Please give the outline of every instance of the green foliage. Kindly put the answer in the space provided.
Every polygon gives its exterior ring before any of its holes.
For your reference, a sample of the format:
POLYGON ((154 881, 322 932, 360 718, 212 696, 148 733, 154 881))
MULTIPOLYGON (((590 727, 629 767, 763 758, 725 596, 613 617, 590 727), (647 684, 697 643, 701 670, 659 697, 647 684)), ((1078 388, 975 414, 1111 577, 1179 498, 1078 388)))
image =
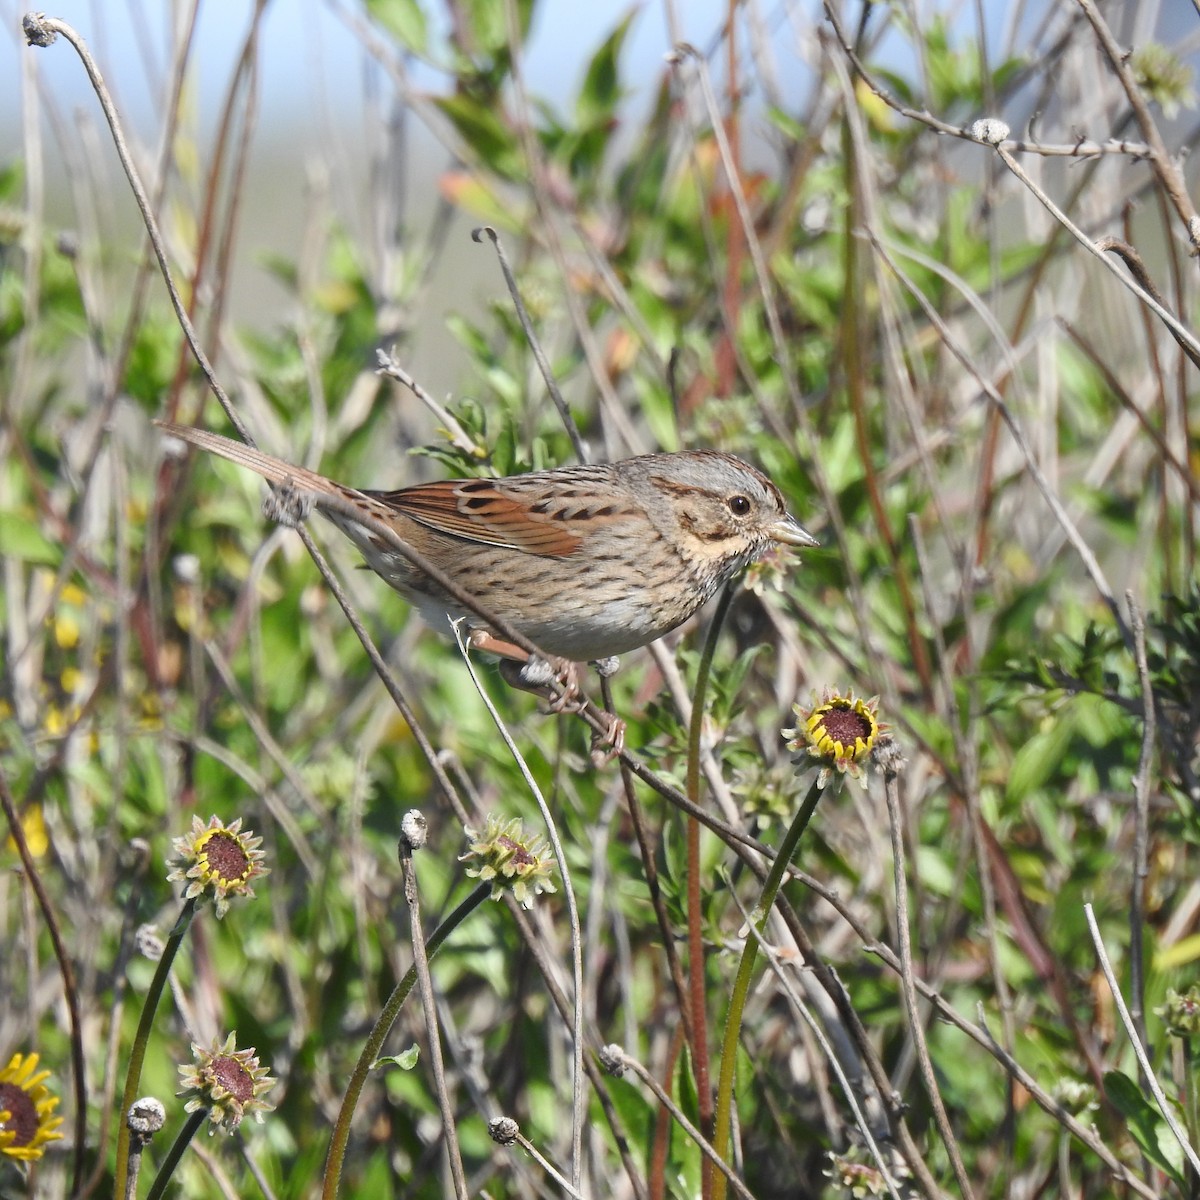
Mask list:
MULTIPOLYGON (((667 670, 635 651, 607 686, 648 785, 592 763, 590 730, 506 685, 489 658, 472 660, 556 820, 582 921, 586 1052, 614 1040, 649 1069, 693 1123, 704 1116, 669 953, 700 976, 715 1081, 733 979, 762 876, 819 768, 780 735, 826 686, 875 696, 908 765, 897 779, 914 973, 946 1009, 919 1009, 938 1087, 975 1190, 1105 1195, 1123 1188, 1099 1148, 1165 1196, 1190 1196, 1193 1182, 1108 1015, 1084 904, 1142 1013, 1194 980, 1200 944, 1187 934, 1200 835, 1200 585, 1196 578, 1194 370, 1163 335, 979 147, 900 116, 877 92, 952 125, 1056 95, 1029 139, 1104 138, 1094 114, 1127 107, 1116 91, 1074 107, 1057 74, 1097 50, 1088 26, 986 46, 956 13, 867 4, 848 29, 873 88, 831 37, 821 58, 770 69, 782 46, 741 24, 700 45, 724 126, 716 138, 690 57, 635 78, 632 54, 649 16, 629 7, 582 56, 568 103, 550 105, 525 55, 517 88, 507 4, 365 0, 371 51, 408 90, 391 97, 447 144, 446 169, 403 163, 412 191, 443 200, 426 239, 412 213, 364 235, 362 213, 305 215, 312 244, 262 253, 228 171, 191 196, 169 170, 170 253, 225 388, 264 446, 359 483, 521 473, 572 462, 575 453, 491 259, 486 293, 446 249, 482 218, 500 229, 537 337, 594 458, 644 449, 719 448, 759 464, 822 548, 756 564, 731 604, 704 703, 700 806, 740 836, 704 831, 694 903, 687 819, 670 801, 683 789, 704 619, 670 637, 667 670), (436 415, 375 373, 377 348, 414 361, 448 331, 458 381, 436 415), (199 232, 253 261, 284 302, 250 328, 223 322, 238 283, 219 254, 191 279, 199 232), (1118 621, 1034 477, 1035 464, 1117 598, 1128 588, 1145 616, 1146 694, 1130 614, 1118 621), (1072 1137, 1054 1106, 1069 1081, 1104 1081, 1101 1108, 1077 1111, 1094 1141, 1072 1137), (431 331, 428 284, 450 279, 457 311, 431 331), (1029 1074, 1018 1089, 996 1043, 1029 1074), (1142 745, 1151 701, 1157 738, 1142 745)), ((0 619, 0 773, 72 963, 83 1020, 89 1157, 114 1113, 154 966, 133 936, 142 924, 167 937, 181 906, 165 864, 193 815, 243 821, 262 836, 271 872, 218 923, 210 907, 195 918, 150 1032, 143 1079, 180 1129, 177 1072, 192 1039, 235 1029, 280 1079, 265 1124, 240 1130, 257 1169, 281 1198, 319 1195, 334 1121, 369 1033, 411 961, 409 910, 395 852, 403 813, 420 808, 430 840, 413 858, 427 939, 472 892, 456 801, 480 827, 490 812, 542 829, 541 811, 446 631, 427 631, 327 523, 309 523, 411 710, 402 717, 295 534, 266 523, 259 481, 231 463, 165 458, 150 416, 228 428, 198 379, 156 280, 113 381, 136 246, 92 243, 34 208, 25 169, 0 167, 0 619)), ((781 890, 788 920, 768 923, 769 955, 850 1071, 864 1107, 907 1132, 939 1190, 956 1187, 916 1062, 897 959, 899 938, 883 782, 876 770, 818 808, 781 890), (865 1094, 871 1054, 896 1094, 865 1094)), ((501 1110, 568 1176, 571 1081, 569 930, 561 887, 531 918, 486 899, 455 927, 431 963, 459 1139, 471 1185, 502 1198, 546 1189, 522 1151, 499 1152, 484 1121, 501 1110)), ((875 1170, 811 1030, 774 974, 757 971, 736 1026, 737 1165, 756 1197, 842 1194, 829 1161, 875 1170)), ((421 1004, 410 994, 372 1063, 351 1125, 341 1195, 442 1196, 443 1137, 421 1004)), ((702 1194, 703 1157, 636 1075, 585 1086, 585 1195, 626 1195, 626 1152, 651 1197, 702 1194)), ((37 1049, 67 1116, 75 1103, 50 926, 5 830, 0 838, 9 1054, 37 1049)), ((1145 162, 1043 156, 1038 181, 1090 232, 1157 179, 1145 162)), ((1190 275, 1168 204, 1143 203, 1128 232, 1186 315, 1190 275)), ((1195 1054, 1147 1016, 1149 1051, 1196 1138, 1195 1054)), ((1163 112, 1191 87, 1172 55, 1143 46, 1131 64, 1163 112)), ((209 1144, 238 1194, 253 1195, 252 1172, 219 1140, 209 1144)), ((189 1195, 216 1194, 187 1157, 174 1181, 189 1195)), ((536 36, 540 7, 519 0, 515 36, 536 36)), ((97 1194, 113 1190, 112 1138, 98 1169, 97 1194)), ((24 1187, 0 1148, 0 1194, 24 1187)), ((362 211, 393 213, 396 197, 379 190, 362 211)))
POLYGON ((1185 1185, 1183 1150, 1159 1112, 1149 1101, 1142 1090, 1132 1079, 1120 1072, 1112 1071, 1105 1075, 1104 1083, 1106 1096, 1128 1120, 1130 1131, 1142 1152, 1181 1187, 1185 1185))

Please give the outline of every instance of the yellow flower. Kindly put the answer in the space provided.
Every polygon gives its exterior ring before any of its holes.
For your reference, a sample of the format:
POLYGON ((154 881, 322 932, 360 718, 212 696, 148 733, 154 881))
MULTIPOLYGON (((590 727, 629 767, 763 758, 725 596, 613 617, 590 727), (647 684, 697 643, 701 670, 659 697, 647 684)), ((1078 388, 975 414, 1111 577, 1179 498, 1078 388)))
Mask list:
POLYGON ((207 826, 195 815, 191 834, 173 840, 174 856, 169 864, 172 869, 167 876, 168 881, 187 882, 184 899, 199 897, 213 900, 217 918, 223 917, 228 909, 230 895, 254 897, 251 881, 268 873, 268 869, 261 865, 264 853, 259 847, 262 840, 249 832, 241 833, 241 818, 226 825, 216 816, 212 816, 207 826))
POLYGON ((233 1133, 246 1114, 252 1112, 259 1123, 263 1121, 263 1112, 274 1108, 260 1098, 277 1082, 259 1062, 253 1047, 236 1051, 236 1032, 231 1032, 223 1044, 215 1041, 209 1052, 194 1042, 191 1046, 194 1062, 179 1068, 181 1081, 186 1087, 177 1095, 189 1098, 184 1111, 209 1110, 211 1134, 219 1126, 233 1133))
POLYGON ((82 607, 87 604, 88 596, 79 585, 72 583, 66 583, 62 589, 60 596, 62 603, 76 607, 82 607))
MULTIPOLYGON (((33 804, 21 816, 21 827, 28 850, 34 858, 41 858, 48 849, 49 839, 41 805, 33 804)), ((10 833, 6 841, 6 849, 14 855, 17 851, 15 841, 10 833)))
POLYGON ((80 624, 73 614, 59 613, 54 620, 54 634, 57 645, 62 649, 72 649, 79 644, 80 636, 80 624))
POLYGON ((56 1131, 64 1119, 52 1115, 60 1100, 52 1095, 42 1082, 50 1073, 47 1069, 37 1073, 38 1054, 14 1054, 5 1069, 0 1072, 0 1155, 30 1163, 42 1157, 45 1143, 63 1137, 56 1131))
POLYGON ((808 758, 822 762, 819 785, 823 787, 834 770, 861 779, 866 761, 878 742, 890 740, 887 734, 888 727, 877 719, 878 696, 866 701, 826 688, 819 702, 808 710, 797 704, 792 707, 799 722, 795 728, 782 730, 783 736, 789 738, 788 747, 798 755, 793 761, 800 767, 808 758))

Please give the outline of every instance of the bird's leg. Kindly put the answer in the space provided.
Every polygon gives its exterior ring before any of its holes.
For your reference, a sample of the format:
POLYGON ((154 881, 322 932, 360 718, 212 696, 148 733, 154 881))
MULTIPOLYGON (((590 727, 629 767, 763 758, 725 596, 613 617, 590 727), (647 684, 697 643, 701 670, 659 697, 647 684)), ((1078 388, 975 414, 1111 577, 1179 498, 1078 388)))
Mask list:
POLYGON ((501 676, 512 686, 541 695, 551 692, 551 685, 557 681, 564 690, 560 693, 551 695, 551 711, 565 711, 569 706, 577 703, 580 692, 578 665, 565 659, 547 660, 529 653, 515 644, 498 638, 485 629, 471 630, 467 640, 469 647, 497 655, 500 659, 501 676))
MULTIPOLYGON (((537 656, 529 656, 523 661, 501 657, 499 668, 501 675, 509 685, 546 698, 550 712, 576 711, 587 702, 581 691, 578 664, 562 659, 548 661, 537 656), (561 691, 555 688, 554 684, 560 685, 561 691)), ((496 653, 489 645, 488 651, 496 653)))
POLYGON ((597 715, 607 726, 605 732, 593 731, 590 747, 590 759, 596 768, 602 767, 620 755, 625 746, 626 722, 616 715, 605 710, 598 710, 597 715))
MULTIPOLYGON (((601 720, 606 723, 607 728, 604 732, 594 731, 591 742, 590 757, 594 766, 600 768, 620 755, 625 743, 626 723, 616 715, 605 710, 600 710, 598 714, 601 720)), ((618 656, 611 656, 596 660, 592 663, 603 681, 607 681, 619 670, 620 662, 618 656)), ((609 701, 609 692, 605 687, 605 699, 609 701)))
MULTIPOLYGON (((497 638, 486 629, 474 629, 466 639, 471 648, 494 654, 500 658, 499 668, 501 675, 509 685, 548 698, 551 712, 580 711, 591 703, 581 693, 579 664, 562 658, 549 660, 530 654, 516 644, 497 638), (555 694, 550 686, 556 682, 564 689, 555 694)), ((602 732, 594 733, 590 752, 593 763, 599 767, 618 755, 624 747, 626 723, 616 715, 592 706, 594 711, 607 728, 602 732)), ((619 661, 615 656, 594 662, 599 673, 606 679, 616 671, 619 661)))

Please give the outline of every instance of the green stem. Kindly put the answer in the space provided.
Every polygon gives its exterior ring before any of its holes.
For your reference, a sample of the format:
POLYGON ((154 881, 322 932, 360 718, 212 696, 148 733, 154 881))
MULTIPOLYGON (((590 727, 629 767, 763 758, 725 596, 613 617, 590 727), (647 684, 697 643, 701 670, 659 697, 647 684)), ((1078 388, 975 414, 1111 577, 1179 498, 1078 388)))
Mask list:
POLYGON ((147 1200, 160 1200, 184 1152, 200 1127, 210 1114, 210 1108, 204 1107, 193 1112, 176 1138, 155 1177, 147 1196, 147 1200))
POLYGON ((1185 1124, 1191 1143, 1195 1146, 1199 1130, 1197 1090, 1195 1072, 1196 1064, 1191 1037, 1184 1037, 1182 1041, 1183 1074, 1184 1086, 1184 1108, 1185 1124))
POLYGON ((146 996, 131 1052, 120 1110, 113 1196, 121 1198, 126 1196, 131 1132, 128 1126, 128 1114, 136 1098, 152 1023, 175 957, 196 911, 198 897, 187 899, 165 945, 146 996))
MULTIPOLYGON (((333 1200, 337 1196, 354 1112, 372 1065, 378 1058, 384 1042, 417 979, 415 964, 404 975, 387 1000, 361 1052, 348 1084, 333 1132, 327 1158, 322 1193, 323 1200, 333 1200)), ((445 940, 491 893, 491 884, 481 884, 446 918, 426 943, 427 956, 431 959, 445 940)))
MULTIPOLYGON (((737 1050, 743 1013, 749 991, 759 944, 757 937, 747 936, 733 987, 725 1028, 719 1076, 713 1146, 722 1159, 727 1157, 737 1050)), ((819 775, 810 788, 771 865, 758 902, 749 919, 761 934, 793 854, 822 794, 819 775)), ((728 1182, 722 1174, 716 1173, 713 1179, 712 1200, 725 1200, 728 1182)), ((835 789, 840 781, 839 775, 828 785, 835 789)))
MULTIPOLYGON (((689 817, 686 830, 687 873, 688 945, 689 976, 688 981, 692 1056, 697 1094, 701 1130, 707 1137, 712 1130, 713 1112, 708 1056, 701 886, 700 823, 689 817)), ((720 595, 701 654, 693 696, 689 732, 686 788, 688 798, 694 806, 699 804, 701 740, 707 689, 719 634, 733 595, 733 585, 726 584, 720 595)), ((714 1171, 708 1158, 704 1158, 701 1165, 702 1196, 709 1197, 714 1171)))

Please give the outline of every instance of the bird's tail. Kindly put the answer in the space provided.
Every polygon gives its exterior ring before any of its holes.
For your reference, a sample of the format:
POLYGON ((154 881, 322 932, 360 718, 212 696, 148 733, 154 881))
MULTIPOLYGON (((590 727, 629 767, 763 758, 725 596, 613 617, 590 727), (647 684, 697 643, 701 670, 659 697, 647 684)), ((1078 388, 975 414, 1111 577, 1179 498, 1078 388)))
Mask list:
POLYGON ((319 508, 321 496, 336 497, 342 500, 364 500, 362 493, 340 484, 303 467, 288 462, 240 442, 206 430, 162 421, 154 421, 167 435, 180 439, 256 472, 273 484, 281 484, 288 480, 297 490, 314 492, 319 508))

